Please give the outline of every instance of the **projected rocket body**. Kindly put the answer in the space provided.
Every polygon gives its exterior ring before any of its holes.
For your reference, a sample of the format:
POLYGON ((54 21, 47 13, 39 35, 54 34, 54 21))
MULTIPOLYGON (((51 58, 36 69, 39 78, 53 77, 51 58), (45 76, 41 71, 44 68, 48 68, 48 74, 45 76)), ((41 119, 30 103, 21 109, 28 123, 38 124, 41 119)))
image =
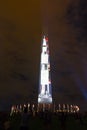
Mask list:
POLYGON ((38 103, 52 103, 52 91, 51 82, 50 67, 49 51, 48 41, 48 40, 49 39, 44 36, 42 44, 41 48, 42 47, 41 55, 40 70, 40 75, 39 90, 38 99, 38 103))

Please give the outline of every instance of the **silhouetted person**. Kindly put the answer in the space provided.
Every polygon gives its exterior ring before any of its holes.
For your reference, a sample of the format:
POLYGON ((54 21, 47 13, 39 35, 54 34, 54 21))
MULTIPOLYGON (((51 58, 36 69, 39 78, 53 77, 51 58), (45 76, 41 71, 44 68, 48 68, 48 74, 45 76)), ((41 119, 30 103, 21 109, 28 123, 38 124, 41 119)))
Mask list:
POLYGON ((21 115, 21 119, 20 130, 28 130, 29 128, 29 119, 28 108, 26 107, 25 106, 24 111, 21 115))
POLYGON ((6 113, 7 114, 3 115, 4 121, 3 122, 3 126, 4 130, 11 130, 11 121, 9 120, 10 118, 8 114, 6 113))
POLYGON ((4 130, 3 125, 3 124, 0 120, 0 130, 4 130))
POLYGON ((62 112, 60 117, 60 121, 62 130, 66 130, 66 114, 63 112, 62 112))
POLYGON ((51 129, 52 117, 51 112, 49 110, 45 110, 43 117, 44 115, 43 119, 44 117, 44 126, 45 130, 50 130, 51 129))
POLYGON ((8 120, 4 122, 4 130, 11 130, 11 125, 9 120, 8 120))

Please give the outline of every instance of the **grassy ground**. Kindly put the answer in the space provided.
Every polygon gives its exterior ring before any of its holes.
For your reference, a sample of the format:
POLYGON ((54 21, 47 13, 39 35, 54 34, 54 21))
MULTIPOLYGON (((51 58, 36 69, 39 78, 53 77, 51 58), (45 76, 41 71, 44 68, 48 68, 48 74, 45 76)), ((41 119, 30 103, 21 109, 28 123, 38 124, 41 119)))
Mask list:
MULTIPOLYGON (((30 117, 29 122, 29 126, 30 130, 59 130, 57 129, 62 130, 75 130, 73 129, 86 130, 87 128, 87 116, 83 118, 76 118, 72 115, 70 115, 66 116, 66 118, 63 125, 63 122, 61 126, 61 117, 60 115, 56 115, 52 114, 51 117, 52 121, 51 119, 50 124, 49 126, 44 123, 44 119, 38 116, 33 117, 33 116, 30 117), (65 127, 62 127, 63 126, 65 127)), ((20 126, 21 119, 20 115, 15 115, 11 117, 10 118, 12 129, 13 130, 19 130, 20 126)))

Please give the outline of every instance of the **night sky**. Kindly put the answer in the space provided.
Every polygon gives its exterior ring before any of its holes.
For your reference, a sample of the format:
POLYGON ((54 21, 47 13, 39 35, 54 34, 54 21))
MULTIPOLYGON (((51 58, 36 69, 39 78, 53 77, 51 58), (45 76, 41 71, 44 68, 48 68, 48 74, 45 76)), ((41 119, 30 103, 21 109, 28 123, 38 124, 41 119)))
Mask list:
POLYGON ((53 100, 56 104, 63 103, 76 104, 80 106, 82 110, 87 110, 87 0, 43 0, 45 1, 39 0, 4 0, 0 2, 0 110, 5 109, 9 109, 11 105, 16 104, 31 102, 37 102, 38 91, 39 81, 40 55, 42 38, 43 34, 47 34, 49 41, 50 52, 51 70, 51 75, 53 95, 53 100))

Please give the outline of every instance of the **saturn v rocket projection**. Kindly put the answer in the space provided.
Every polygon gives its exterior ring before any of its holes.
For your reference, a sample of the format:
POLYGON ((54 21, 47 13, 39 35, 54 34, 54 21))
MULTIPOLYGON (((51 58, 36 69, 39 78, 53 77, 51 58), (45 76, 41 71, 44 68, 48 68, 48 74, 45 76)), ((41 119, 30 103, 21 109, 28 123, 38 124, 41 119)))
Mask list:
POLYGON ((52 92, 51 81, 50 68, 50 64, 49 49, 48 42, 48 38, 44 36, 43 39, 43 41, 41 47, 41 54, 40 69, 40 74, 39 87, 38 102, 39 103, 52 103, 52 92))

